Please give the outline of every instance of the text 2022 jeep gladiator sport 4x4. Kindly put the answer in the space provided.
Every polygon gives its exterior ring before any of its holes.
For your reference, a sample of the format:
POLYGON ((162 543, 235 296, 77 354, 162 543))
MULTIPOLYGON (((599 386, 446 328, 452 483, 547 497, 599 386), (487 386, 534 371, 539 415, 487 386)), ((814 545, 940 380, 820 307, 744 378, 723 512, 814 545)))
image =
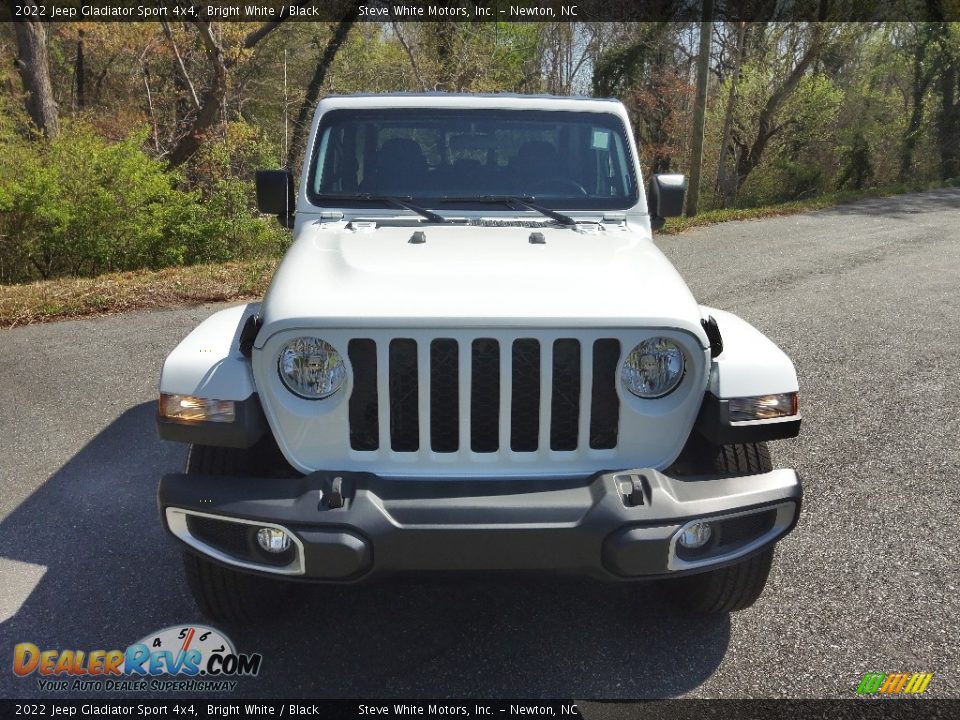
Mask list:
POLYGON ((158 423, 161 438, 192 444, 186 471, 162 477, 158 497, 162 521, 183 546, 187 580, 202 611, 214 619, 244 621, 271 610, 290 579, 352 583, 391 573, 446 570, 571 572, 616 581, 660 579, 685 607, 725 613, 751 605, 764 588, 775 544, 797 524, 802 492, 796 471, 772 468, 766 442, 798 434, 797 376, 789 358, 754 327, 730 313, 698 305, 678 273, 652 242, 651 231, 682 209, 684 177, 655 175, 645 198, 635 142, 624 107, 612 100, 431 94, 329 97, 318 104, 297 194, 289 171, 260 171, 257 178, 258 205, 293 228, 293 242, 261 302, 218 311, 189 334, 167 358, 161 376, 158 423))

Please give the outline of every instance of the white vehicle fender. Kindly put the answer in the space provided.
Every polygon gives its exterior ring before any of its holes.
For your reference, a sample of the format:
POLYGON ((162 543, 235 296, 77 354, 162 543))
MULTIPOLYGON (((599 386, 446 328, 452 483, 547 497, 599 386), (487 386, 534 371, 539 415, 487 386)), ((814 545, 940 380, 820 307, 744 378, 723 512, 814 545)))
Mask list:
POLYGON ((798 392, 798 378, 792 361, 777 345, 746 321, 731 313, 700 305, 704 320, 711 316, 716 320, 723 344, 723 351, 712 361, 708 382, 708 390, 719 399, 794 392, 798 392))
POLYGON ((259 302, 228 308, 215 313, 196 327, 169 355, 163 365, 159 389, 161 393, 188 395, 212 399, 241 401, 249 398, 256 390, 249 361, 239 351, 239 338, 247 319, 259 310, 259 302))

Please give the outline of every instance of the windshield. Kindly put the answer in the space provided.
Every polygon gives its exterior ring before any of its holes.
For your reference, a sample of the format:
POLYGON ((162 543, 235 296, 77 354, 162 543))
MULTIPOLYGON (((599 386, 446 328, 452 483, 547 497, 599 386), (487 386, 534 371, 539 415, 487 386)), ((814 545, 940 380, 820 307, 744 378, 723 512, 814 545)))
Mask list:
POLYGON ((623 123, 614 114, 583 112, 475 109, 400 108, 396 109, 333 110, 323 116, 313 158, 308 193, 314 205, 332 207, 375 207, 379 205, 356 197, 362 194, 402 197, 426 207, 490 209, 489 196, 523 196, 549 208, 582 209, 626 209, 637 203, 637 188, 623 123))

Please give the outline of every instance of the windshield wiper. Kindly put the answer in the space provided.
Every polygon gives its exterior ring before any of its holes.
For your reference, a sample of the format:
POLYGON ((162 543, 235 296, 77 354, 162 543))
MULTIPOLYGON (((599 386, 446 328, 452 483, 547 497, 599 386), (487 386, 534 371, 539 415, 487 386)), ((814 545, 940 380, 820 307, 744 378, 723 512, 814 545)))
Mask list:
POLYGON ((380 202, 391 207, 409 210, 422 216, 431 222, 438 223, 448 223, 448 219, 437 213, 409 202, 412 198, 408 196, 399 196, 365 193, 343 194, 337 193, 333 194, 322 194, 314 198, 321 201, 328 200, 363 201, 380 202))
POLYGON ((453 196, 443 197, 439 200, 444 203, 461 202, 493 203, 506 205, 515 209, 517 205, 522 208, 536 211, 548 217, 565 226, 577 226, 577 221, 566 215, 533 202, 534 198, 527 196, 499 195, 481 195, 479 196, 463 196, 459 197, 453 196))

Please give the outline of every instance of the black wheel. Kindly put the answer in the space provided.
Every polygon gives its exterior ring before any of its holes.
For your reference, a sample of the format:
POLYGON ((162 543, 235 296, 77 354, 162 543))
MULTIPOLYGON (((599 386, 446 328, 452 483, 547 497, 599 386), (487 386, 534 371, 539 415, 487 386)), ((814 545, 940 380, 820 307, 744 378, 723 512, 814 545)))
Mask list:
MULTIPOLYGON (((200 611, 211 620, 229 623, 247 623, 262 620, 276 615, 290 589, 290 584, 283 581, 237 571, 209 560, 190 551, 183 551, 183 564, 187 584, 200 611)), ((188 459, 186 473, 196 475, 245 475, 257 464, 254 449, 246 450, 210 446, 192 445, 188 459)))
POLYGON ((735 612, 752 606, 762 593, 771 567, 773 556, 772 547, 739 563, 721 569, 675 579, 668 581, 667 591, 672 601, 687 611, 710 614, 735 612))
POLYGON ((188 457, 186 470, 187 474, 249 476, 271 478, 287 478, 301 476, 287 462, 283 456, 272 435, 268 432, 251 448, 242 449, 199 445, 192 445, 188 457))
POLYGON ((771 457, 768 445, 764 442, 756 442, 722 446, 718 448, 713 460, 715 470, 722 473, 743 474, 756 474, 769 472, 773 469, 771 457))
POLYGON ((186 473, 192 475, 225 475, 246 474, 251 460, 251 452, 247 449, 243 449, 197 445, 191 445, 186 466, 186 473))
POLYGON ((250 623, 264 620, 275 614, 285 601, 288 590, 287 583, 238 572, 212 562, 190 552, 183 551, 183 562, 186 581, 196 604, 204 616, 216 622, 233 623, 250 623))
POLYGON ((692 433, 686 445, 673 465, 666 472, 672 476, 711 475, 736 475, 766 473, 773 469, 769 448, 766 442, 747 443, 719 446, 712 444, 696 433, 692 433))
MULTIPOLYGON (((755 603, 762 593, 768 577, 773 557, 773 548, 771 547, 736 564, 716 570, 666 581, 665 588, 672 601, 686 610, 702 613, 727 613, 746 609, 755 603)), ((760 442, 708 448, 706 456, 701 456, 704 465, 711 465, 714 472, 737 474, 756 474, 773 470, 768 444, 760 442)))

